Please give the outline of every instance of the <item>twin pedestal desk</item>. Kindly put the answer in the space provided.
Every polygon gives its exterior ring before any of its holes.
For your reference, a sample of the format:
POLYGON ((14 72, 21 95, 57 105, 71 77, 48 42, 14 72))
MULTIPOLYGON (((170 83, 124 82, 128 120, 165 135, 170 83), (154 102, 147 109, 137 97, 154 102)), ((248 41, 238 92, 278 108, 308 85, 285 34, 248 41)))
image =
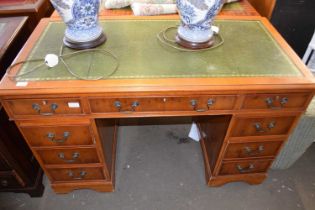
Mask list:
MULTIPOLYGON (((164 46, 155 37, 163 29, 177 24, 179 20, 168 20, 155 18, 147 19, 116 19, 100 20, 109 40, 98 49, 107 50, 116 55, 119 61, 119 66, 116 72, 107 78, 95 81, 78 79, 68 72, 62 63, 53 68, 43 67, 26 74, 38 63, 31 62, 15 67, 2 80, 0 86, 1 102, 11 119, 15 121, 30 148, 48 177, 55 192, 66 193, 76 189, 88 188, 102 192, 114 191, 116 146, 117 119, 125 118, 190 117, 198 126, 202 138, 200 142, 204 159, 206 183, 210 186, 219 186, 229 182, 244 181, 250 184, 259 184, 265 179, 269 167, 310 102, 315 91, 315 80, 301 61, 266 19, 258 17, 254 18, 218 18, 214 24, 220 27, 220 33, 225 41, 220 47, 203 52, 184 52, 164 46), (21 75, 13 78, 12 75, 21 75)), ((44 19, 35 30, 16 61, 30 60, 36 58, 42 58, 49 53, 58 53, 61 45, 65 26, 59 20, 44 19)), ((86 75, 91 79, 101 75, 109 75, 115 65, 110 57, 89 52, 84 54, 73 56, 65 60, 73 72, 78 75, 86 75)), ((64 53, 73 52, 69 48, 64 53)))

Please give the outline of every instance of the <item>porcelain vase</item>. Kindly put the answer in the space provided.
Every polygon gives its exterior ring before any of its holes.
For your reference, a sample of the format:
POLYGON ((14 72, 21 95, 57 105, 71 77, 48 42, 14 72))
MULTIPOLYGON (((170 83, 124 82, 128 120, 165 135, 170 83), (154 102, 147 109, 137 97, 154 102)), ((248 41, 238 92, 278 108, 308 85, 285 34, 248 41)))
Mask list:
POLYGON ((50 0, 52 4, 56 10, 62 18, 66 25, 64 40, 65 45, 74 48, 83 49, 95 47, 103 43, 106 39, 102 28, 99 24, 98 20, 98 16, 100 4, 100 0, 50 0))
POLYGON ((177 31, 177 42, 185 47, 192 48, 203 48, 211 46, 213 43, 213 35, 214 33, 211 28, 214 18, 220 10, 225 0, 177 0, 176 2, 179 14, 181 19, 181 23, 177 31))

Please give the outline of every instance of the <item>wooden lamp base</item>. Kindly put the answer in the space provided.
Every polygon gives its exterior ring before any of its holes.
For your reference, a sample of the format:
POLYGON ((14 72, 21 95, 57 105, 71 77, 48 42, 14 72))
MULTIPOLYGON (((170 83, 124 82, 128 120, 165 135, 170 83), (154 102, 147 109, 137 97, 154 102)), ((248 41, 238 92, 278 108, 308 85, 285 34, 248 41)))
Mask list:
POLYGON ((107 39, 106 35, 103 33, 96 39, 91 41, 85 42, 76 42, 71 40, 66 37, 64 37, 63 41, 65 46, 69 47, 69 48, 81 50, 84 49, 89 49, 94 48, 104 43, 107 39))
POLYGON ((176 43, 185 48, 196 50, 197 49, 203 49, 208 48, 214 45, 214 39, 213 37, 209 40, 205 42, 191 42, 186 40, 182 38, 177 34, 175 38, 176 42, 176 43))

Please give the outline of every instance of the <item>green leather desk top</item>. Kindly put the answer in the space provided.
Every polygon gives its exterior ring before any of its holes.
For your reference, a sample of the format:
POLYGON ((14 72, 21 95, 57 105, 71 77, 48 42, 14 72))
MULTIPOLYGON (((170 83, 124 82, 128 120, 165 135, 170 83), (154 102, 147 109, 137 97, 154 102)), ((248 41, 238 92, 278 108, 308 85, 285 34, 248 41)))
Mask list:
POLYGON ((229 3, 224 5, 222 9, 225 10, 234 10, 243 11, 244 9, 240 4, 239 2, 232 2, 234 3, 229 3))
MULTIPOLYGON (((175 20, 107 20, 101 22, 108 39, 106 43, 99 47, 99 49, 105 49, 111 52, 117 56, 119 60, 119 67, 115 74, 113 74, 109 79, 156 78, 187 78, 234 77, 265 77, 302 76, 299 70, 282 50, 261 22, 256 20, 216 20, 215 25, 219 26, 221 35, 225 41, 223 45, 217 48, 211 50, 200 52, 183 52, 164 46, 157 40, 156 35, 162 30, 170 26, 175 26, 179 22, 175 20)), ((35 45, 28 59, 43 58, 45 54, 52 53, 58 54, 62 42, 65 26, 62 22, 51 22, 47 27, 35 45)), ((90 72, 91 77, 105 74, 113 69, 113 61, 108 57, 102 57, 98 54, 93 56, 91 53, 72 57, 65 60, 71 69, 79 75, 86 76, 90 58, 92 61, 92 68, 94 70, 90 72)), ((53 68, 43 67, 18 79, 23 81, 46 80, 73 80, 77 79, 68 72, 62 63, 53 68)), ((33 62, 24 65, 19 73, 23 73, 39 63, 33 62)), ((74 51, 67 48, 65 53, 74 51)))

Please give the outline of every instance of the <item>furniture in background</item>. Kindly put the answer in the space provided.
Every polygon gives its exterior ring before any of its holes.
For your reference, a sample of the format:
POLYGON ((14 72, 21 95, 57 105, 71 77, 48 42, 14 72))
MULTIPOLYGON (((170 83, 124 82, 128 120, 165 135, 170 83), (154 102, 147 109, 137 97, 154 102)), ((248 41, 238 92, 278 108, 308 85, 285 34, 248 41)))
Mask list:
POLYGON ((28 30, 25 35, 25 36, 29 36, 36 26, 41 19, 41 18, 45 17, 49 17, 53 11, 53 8, 49 0, 0 0, 0 17, 8 17, 21 16, 25 16, 29 17, 27 24, 28 30))
MULTIPOLYGON (((223 6, 223 8, 219 14, 221 16, 260 16, 259 14, 254 8, 248 1, 249 0, 241 0, 241 1, 230 3, 223 6)), ((106 17, 111 16, 115 17, 120 16, 133 16, 132 10, 129 8, 123 8, 119 9, 103 9, 101 10, 99 15, 102 17, 106 17)), ((171 14, 169 15, 162 15, 166 18, 171 18, 178 17, 178 15, 176 14, 171 14)), ((59 17, 58 13, 56 11, 52 13, 51 17, 54 18, 59 17)))
POLYGON ((295 51, 298 55, 302 58, 307 48, 308 44, 311 39, 314 32, 315 26, 315 1, 311 0, 306 0, 302 1, 298 0, 277 0, 271 19, 271 22, 274 26, 280 33, 295 51))
POLYGON ((44 189, 42 182, 43 172, 40 167, 38 163, 29 149, 15 124, 7 119, 8 117, 0 104, 0 192, 5 192, 28 193, 32 197, 41 197, 43 193, 44 189))
POLYGON ((309 68, 311 72, 315 73, 315 31, 310 42, 303 57, 303 61, 309 68))
POLYGON ((28 18, 22 16, 20 17, 0 18, 0 38, 1 36, 0 43, 0 78, 4 75, 6 70, 12 62, 24 44, 26 42, 27 38, 25 34, 27 30, 26 23, 28 18))
MULTIPOLYGON (((42 179, 43 173, 38 163, 32 154, 32 153, 24 141, 22 136, 19 131, 14 122, 10 121, 1 104, 0 105, 0 192, 24 192, 33 197, 37 197, 43 194, 44 187, 42 183, 42 179)), ((26 40, 25 34, 27 17, 11 17, 7 18, 0 18, 0 70, 1 77, 5 72, 6 68, 10 65, 12 61, 16 56, 26 40)))
MULTIPOLYGON (((110 78, 96 81, 79 80, 71 74, 60 64, 52 70, 42 69, 13 80, 10 76, 22 74, 38 63, 18 66, 3 78, 0 85, 0 99, 10 118, 16 122, 26 141, 48 177, 55 192, 66 193, 76 189, 86 188, 106 192, 114 190, 115 171, 117 119, 125 118, 164 117, 190 117, 199 125, 201 136, 201 145, 204 158, 206 183, 210 186, 216 186, 235 181, 243 181, 253 184, 259 184, 267 177, 267 171, 314 95, 315 81, 306 67, 266 19, 259 17, 235 17, 221 18, 216 21, 221 27, 220 31, 225 40, 224 44, 218 48, 198 54, 177 52, 158 43, 156 36, 160 31, 177 23, 179 19, 167 20, 163 17, 132 18, 109 19, 100 22, 107 32, 108 40, 105 45, 98 47, 113 52, 119 60, 119 68, 110 78), (24 86, 17 86, 17 81, 27 81, 24 86)), ((43 56, 47 53, 59 53, 65 26, 57 19, 44 19, 40 23, 19 55, 18 61, 43 56)), ((93 65, 89 64, 85 59, 89 55, 80 55, 84 57, 72 57, 70 68, 80 75, 86 75, 86 70, 91 66, 107 71, 111 68, 109 59, 96 56, 93 65)), ((64 49, 64 53, 68 53, 69 49, 64 49)), ((94 72, 91 68, 91 78, 94 72)))
POLYGON ((272 14, 276 1, 277 0, 248 0, 251 5, 255 8, 260 15, 268 18, 269 19, 271 18, 272 14))
POLYGON ((219 15, 226 16, 260 16, 260 15, 254 7, 250 4, 249 0, 240 0, 240 1, 229 3, 224 5, 222 9, 219 14, 219 15))
POLYGON ((302 1, 298 0, 248 0, 257 11, 261 15, 268 18, 274 26, 280 33, 295 51, 298 55, 302 58, 314 31, 315 27, 315 1, 311 0, 306 0, 302 1))

